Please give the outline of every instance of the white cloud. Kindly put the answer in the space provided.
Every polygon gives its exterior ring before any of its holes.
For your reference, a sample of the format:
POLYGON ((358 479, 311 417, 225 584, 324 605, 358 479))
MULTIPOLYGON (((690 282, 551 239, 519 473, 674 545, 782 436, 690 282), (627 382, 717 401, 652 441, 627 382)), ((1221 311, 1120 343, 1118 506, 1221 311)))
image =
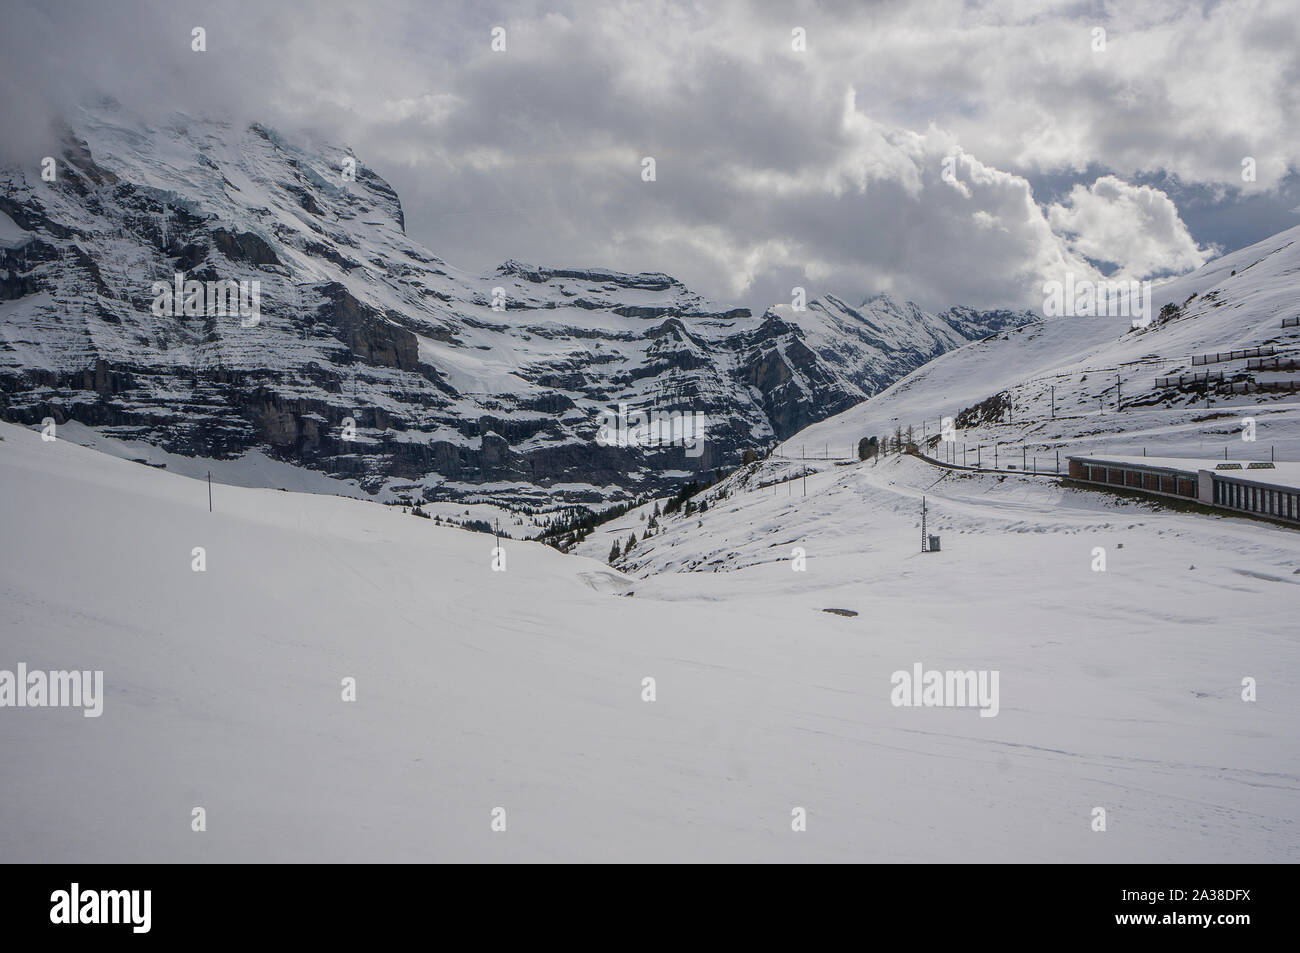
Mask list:
POLYGON ((390 178, 403 197, 410 232, 454 264, 480 271, 511 257, 558 264, 669 271, 708 296, 758 305, 785 299, 793 282, 854 297, 887 287, 931 306, 1029 304, 1044 273, 1089 269, 1085 256, 1140 274, 1188 269, 1205 258, 1175 208, 1176 186, 1233 195, 1270 190, 1300 161, 1300 24, 1287 4, 1242 0, 1200 5, 1161 0, 1136 5, 1033 0, 759 4, 733 0, 705 5, 667 0, 597 4, 516 0, 445 5, 434 14, 417 0, 323 0, 300 4, 229 0, 216 20, 209 4, 175 0, 28 2, 11 4, 0 41, 5 159, 29 162, 39 122, 88 91, 109 92, 145 115, 179 109, 310 128, 350 143, 365 163, 390 178), (1032 192, 1030 177, 1072 170, 1096 180, 1043 208, 1032 192), (189 51, 189 28, 207 20, 209 54, 189 51), (1165 191, 1125 183, 1154 171, 1167 173, 1165 191), (658 181, 640 181, 640 156, 656 157, 658 181), (491 52, 490 28, 507 27, 508 51, 491 52), (807 29, 807 52, 790 50, 790 29, 807 29), (1257 181, 1241 182, 1241 158, 1257 159, 1257 181), (958 183, 942 182, 942 161, 955 156, 958 183), (1091 49, 1096 25, 1108 31, 1105 52, 1091 49))
POLYGON ((1048 219, 1053 229, 1064 238, 1069 248, 1078 255, 1117 266, 1117 277, 1141 279, 1170 272, 1184 272, 1198 267, 1218 253, 1217 249, 1200 248, 1188 232, 1174 204, 1163 191, 1147 186, 1135 186, 1109 175, 1098 178, 1091 187, 1075 185, 1064 203, 1052 205, 1048 210, 1048 219))

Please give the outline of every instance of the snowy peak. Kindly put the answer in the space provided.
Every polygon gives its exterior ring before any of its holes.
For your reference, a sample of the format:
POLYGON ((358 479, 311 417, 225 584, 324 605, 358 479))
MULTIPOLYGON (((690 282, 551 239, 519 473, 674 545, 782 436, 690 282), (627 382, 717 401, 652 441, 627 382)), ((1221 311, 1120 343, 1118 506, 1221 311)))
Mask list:
POLYGON ((556 279, 568 278, 593 285, 660 292, 675 291, 686 293, 685 287, 674 278, 660 273, 625 274, 604 269, 571 269, 545 268, 527 264, 511 259, 501 265, 495 273, 503 275, 516 275, 534 283, 544 284, 556 279))
POLYGON ((775 306, 767 314, 796 324, 807 347, 825 364, 834 369, 845 382, 868 396, 888 386, 900 376, 953 349, 1005 329, 1023 326, 1039 319, 1029 311, 980 311, 969 308, 955 308, 935 315, 910 302, 900 302, 884 292, 867 298, 855 309, 837 296, 828 294, 807 304, 806 311, 796 312, 788 305, 775 306))

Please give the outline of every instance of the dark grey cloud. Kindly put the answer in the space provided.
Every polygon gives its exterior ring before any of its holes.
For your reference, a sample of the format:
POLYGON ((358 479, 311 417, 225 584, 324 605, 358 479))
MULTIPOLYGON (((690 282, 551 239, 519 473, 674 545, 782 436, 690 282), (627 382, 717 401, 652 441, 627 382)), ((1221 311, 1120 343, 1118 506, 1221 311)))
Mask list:
POLYGON ((667 271, 717 300, 761 307, 788 299, 793 284, 854 299, 884 289, 930 305, 1032 305, 1042 279, 1067 268, 1088 272, 1102 248, 1117 258, 1106 269, 1139 277, 1192 267, 1219 243, 1229 248, 1295 222, 1300 133, 1295 124, 1300 38, 1296 2, 1084 4, 1035 0, 761 4, 740 2, 508 3, 325 0, 299 3, 130 1, 9 3, 0 44, 4 162, 28 162, 51 150, 49 124, 89 96, 109 94, 146 117, 178 112, 261 122, 346 143, 401 192, 410 232, 455 265, 482 272, 511 257, 543 263, 667 271), (190 51, 190 30, 207 29, 208 52, 190 51), (656 158, 657 182, 641 181, 643 156, 656 158), (1240 179, 1245 155, 1257 160, 1257 181, 1240 179), (945 157, 958 163, 957 185, 941 178, 945 157), (491 50, 491 29, 506 29, 506 51, 491 50), (805 30, 807 50, 790 48, 794 28, 805 30), (1105 50, 1094 49, 1098 28, 1106 30, 1105 50))

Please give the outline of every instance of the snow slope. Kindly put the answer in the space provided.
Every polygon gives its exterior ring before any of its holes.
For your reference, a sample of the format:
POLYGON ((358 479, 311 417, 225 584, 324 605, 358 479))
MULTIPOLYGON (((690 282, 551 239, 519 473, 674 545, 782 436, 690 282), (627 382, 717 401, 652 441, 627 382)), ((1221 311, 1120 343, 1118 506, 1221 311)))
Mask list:
MULTIPOLYGON (((654 861, 1300 861, 1295 608, 1298 535, 1258 524, 1104 506, 1099 497, 985 475, 944 479, 915 461, 835 468, 809 477, 807 499, 796 485, 744 489, 739 474, 703 515, 670 519, 629 575, 534 544, 507 542, 507 571, 490 570, 492 540, 357 500, 220 486, 209 514, 204 483, 3 425, 0 444, 0 667, 104 669, 107 701, 100 719, 58 709, 0 709, 0 855, 11 861, 233 860, 654 861), (915 664, 1001 671, 1000 715, 890 705, 890 674, 915 664), (944 552, 916 556, 916 497, 925 490, 934 502, 944 552), (731 572, 657 572, 708 556, 731 572), (1093 545, 1110 548, 1109 572, 1088 570, 1093 545), (1259 678, 1259 701, 1239 700, 1242 675, 1259 678), (791 546, 807 547, 807 572, 790 571, 791 546), (1094 806, 1107 808, 1108 831, 1089 830, 1094 806), (357 678, 357 701, 340 701, 342 677, 357 678), (191 572, 192 547, 206 547, 207 572, 191 572), (207 809, 207 831, 190 831, 192 807, 207 809), (807 832, 791 831, 792 808, 807 808, 807 832), (491 831, 492 808, 507 809, 507 831, 491 831), (657 679, 657 701, 640 700, 645 676, 657 679)), ((598 530, 585 545, 609 551, 598 530)), ((774 459, 752 473, 793 466, 774 459)))
POLYGON ((1222 385, 1213 386, 1208 409, 1203 389, 1157 386, 1157 379, 1208 371, 1223 371, 1226 383, 1300 378, 1300 373, 1249 371, 1246 358, 1194 366, 1192 356, 1270 346, 1282 359, 1300 357, 1300 327, 1282 327, 1283 321, 1300 315, 1300 226, 1215 260, 1195 272, 1153 287, 1153 315, 1167 302, 1181 306, 1179 316, 1135 332, 1128 318, 1057 317, 1003 332, 943 354, 864 403, 803 430, 784 442, 782 452, 793 455, 830 445, 832 456, 848 456, 860 437, 886 434, 912 425, 917 439, 935 437, 944 416, 954 416, 1003 391, 1011 404, 1010 419, 957 424, 956 443, 989 448, 995 441, 1013 448, 1018 465, 1021 446, 1044 457, 1077 452, 1142 453, 1143 448, 1153 455, 1218 456, 1226 449, 1233 458, 1269 459, 1271 446, 1279 459, 1300 459, 1300 393, 1228 393, 1222 385), (1254 443, 1241 441, 1243 416, 1257 417, 1254 443), (1124 409, 1117 410, 1117 387, 1124 409))

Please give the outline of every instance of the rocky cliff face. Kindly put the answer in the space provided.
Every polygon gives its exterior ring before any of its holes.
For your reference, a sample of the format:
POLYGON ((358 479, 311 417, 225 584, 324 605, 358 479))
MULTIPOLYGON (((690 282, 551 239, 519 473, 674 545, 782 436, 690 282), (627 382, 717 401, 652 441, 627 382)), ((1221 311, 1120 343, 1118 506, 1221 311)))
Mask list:
POLYGON ((120 441, 142 441, 180 455, 227 458, 255 452, 331 475, 363 493, 540 504, 605 501, 669 487, 701 471, 736 464, 746 448, 760 448, 857 403, 937 353, 1033 316, 968 312, 935 317, 908 306, 882 320, 880 308, 851 309, 832 298, 796 315, 718 309, 667 275, 535 267, 510 260, 488 277, 462 274, 405 236, 401 203, 392 189, 344 148, 287 142, 270 130, 180 119, 152 128, 105 105, 75 118, 52 181, 43 181, 39 166, 0 171, 0 411, 9 421, 76 420, 120 441), (645 437, 622 444, 601 438, 602 413, 622 405, 651 414, 701 414, 708 424, 702 446, 645 437), (231 309, 213 308, 210 288, 229 285, 231 309))

